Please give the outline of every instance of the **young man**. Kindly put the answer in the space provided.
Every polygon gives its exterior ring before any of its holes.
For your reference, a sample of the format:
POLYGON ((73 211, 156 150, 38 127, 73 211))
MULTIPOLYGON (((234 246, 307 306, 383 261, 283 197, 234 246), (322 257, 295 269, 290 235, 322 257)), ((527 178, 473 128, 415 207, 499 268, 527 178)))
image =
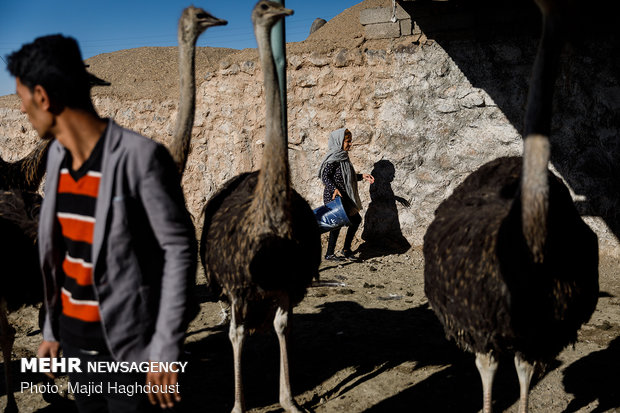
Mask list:
POLYGON ((194 282, 196 250, 195 233, 187 210, 174 163, 165 148, 153 141, 121 127, 112 120, 100 118, 93 107, 87 73, 76 40, 59 35, 40 37, 8 57, 8 69, 16 79, 16 91, 21 100, 21 108, 42 139, 55 139, 49 150, 45 191, 39 222, 39 252, 44 281, 47 313, 37 357, 57 357, 61 348, 65 357, 80 357, 83 373, 69 376, 73 384, 103 383, 103 394, 86 395, 76 392, 76 402, 81 412, 100 411, 123 412, 144 411, 148 404, 146 395, 129 397, 118 390, 118 385, 140 384, 163 385, 166 392, 148 393, 151 403, 170 408, 179 400, 176 372, 149 371, 146 376, 126 373, 86 373, 86 361, 173 362, 179 359, 184 333, 192 315, 188 305, 190 289, 194 282))

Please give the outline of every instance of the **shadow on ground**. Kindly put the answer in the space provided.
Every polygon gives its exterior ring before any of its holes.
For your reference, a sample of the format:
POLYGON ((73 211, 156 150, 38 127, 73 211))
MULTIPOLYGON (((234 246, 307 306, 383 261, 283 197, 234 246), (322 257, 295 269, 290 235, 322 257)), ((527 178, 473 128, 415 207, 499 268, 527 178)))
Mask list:
MULTIPOLYGON (((326 401, 343 396, 384 372, 394 370, 400 374, 412 374, 410 387, 369 407, 366 412, 405 411, 434 412, 478 412, 481 407, 481 384, 472 355, 463 352, 445 339, 442 327, 427 304, 401 311, 382 309, 367 309, 352 301, 340 301, 320 305, 316 314, 293 314, 291 337, 291 379, 295 396, 315 389, 314 395, 303 407, 311 411, 326 401), (421 381, 413 382, 414 373, 429 367, 435 372, 421 381)), ((233 382, 232 353, 227 326, 209 328, 210 334, 201 340, 187 344, 185 359, 189 361, 188 372, 180 377, 183 401, 174 411, 181 412, 209 411, 222 412, 231 411, 233 402, 233 382)), ((620 338, 616 338, 607 349, 592 353, 568 366, 565 371, 564 386, 575 397, 564 413, 577 411, 595 400, 599 401, 598 413, 620 407, 616 378, 620 357, 620 338)), ((247 409, 275 405, 278 401, 279 351, 275 334, 269 331, 248 337, 244 349, 244 378, 247 409)), ((504 411, 518 401, 518 382, 511 358, 501 358, 493 393, 494 411, 504 411)), ((58 397, 52 404, 37 411, 41 413, 75 412, 73 402, 58 397)), ((41 375, 17 373, 15 391, 20 381, 42 382, 41 375)), ((18 372, 19 364, 16 360, 12 365, 18 372)), ((549 370, 559 366, 557 361, 549 370)))
POLYGON ((612 341, 607 349, 595 352, 573 363, 565 369, 563 382, 566 392, 573 394, 574 398, 564 412, 569 413, 576 412, 594 401, 599 400, 599 405, 592 413, 597 413, 609 411, 616 411, 620 406, 620 398, 618 374, 618 366, 620 366, 620 336, 612 341))
MULTIPOLYGON (((291 377, 294 394, 298 395, 312 389, 317 389, 315 395, 304 407, 311 410, 323 399, 327 400, 344 395, 349 391, 383 372, 396 368, 406 372, 430 366, 449 366, 419 383, 374 407, 369 411, 405 411, 415 405, 417 411, 446 411, 475 412, 481 408, 481 388, 479 376, 471 356, 462 352, 446 340, 441 326, 430 309, 425 305, 402 311, 378 309, 366 309, 354 302, 334 302, 321 305, 319 314, 295 314, 293 320, 291 347, 291 377), (327 389, 320 385, 346 368, 351 373, 327 389)), ((188 346, 191 353, 190 372, 184 378, 184 409, 194 411, 199 408, 206 411, 227 411, 232 408, 233 396, 232 351, 226 328, 188 346)), ((244 347, 244 379, 247 409, 278 403, 278 345, 274 334, 270 332, 249 337, 244 347)), ((495 397, 500 409, 512 405, 518 398, 518 384, 511 359, 498 372, 495 397)))

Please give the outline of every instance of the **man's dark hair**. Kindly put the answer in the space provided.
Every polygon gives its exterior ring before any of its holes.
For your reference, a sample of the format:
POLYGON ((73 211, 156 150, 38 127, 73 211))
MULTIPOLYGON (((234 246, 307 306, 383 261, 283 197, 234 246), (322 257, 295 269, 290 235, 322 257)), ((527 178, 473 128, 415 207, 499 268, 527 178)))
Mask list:
POLYGON ((47 92, 53 109, 60 110, 67 107, 95 112, 90 97, 90 87, 88 75, 77 43, 75 39, 57 34, 37 38, 31 43, 23 45, 21 49, 8 56, 8 70, 14 77, 19 78, 20 82, 32 91, 36 85, 41 85, 47 92))

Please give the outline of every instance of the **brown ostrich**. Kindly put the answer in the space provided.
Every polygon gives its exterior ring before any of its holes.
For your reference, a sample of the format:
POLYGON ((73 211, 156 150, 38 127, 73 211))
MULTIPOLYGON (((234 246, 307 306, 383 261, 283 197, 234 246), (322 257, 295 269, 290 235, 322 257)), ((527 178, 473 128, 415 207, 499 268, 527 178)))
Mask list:
POLYGON ((291 412, 300 412, 290 389, 287 343, 289 320, 293 307, 302 300, 313 277, 317 277, 321 251, 319 231, 312 210, 306 201, 290 187, 287 140, 282 128, 282 115, 276 70, 270 44, 270 30, 278 20, 294 12, 277 3, 261 0, 254 7, 252 17, 264 78, 266 106, 266 139, 260 171, 242 174, 228 181, 220 191, 205 205, 200 254, 209 285, 226 296, 231 306, 231 318, 229 334, 233 349, 235 386, 235 403, 232 411, 236 413, 245 411, 242 383, 241 359, 242 347, 246 333, 266 327, 271 319, 280 344, 280 384, 279 401, 284 409, 291 412))
POLYGON ((527 413, 529 387, 535 364, 551 360, 566 346, 576 341, 579 327, 588 321, 596 306, 598 294, 598 252, 597 237, 579 216, 566 186, 548 170, 550 151, 549 138, 554 81, 562 45, 567 1, 536 0, 543 14, 543 30, 531 80, 525 119, 523 157, 500 158, 486 164, 470 175, 438 208, 424 238, 425 276, 425 292, 448 337, 454 339, 460 347, 476 354, 476 363, 483 383, 483 412, 491 412, 493 379, 500 355, 513 354, 520 384, 519 413, 527 413))

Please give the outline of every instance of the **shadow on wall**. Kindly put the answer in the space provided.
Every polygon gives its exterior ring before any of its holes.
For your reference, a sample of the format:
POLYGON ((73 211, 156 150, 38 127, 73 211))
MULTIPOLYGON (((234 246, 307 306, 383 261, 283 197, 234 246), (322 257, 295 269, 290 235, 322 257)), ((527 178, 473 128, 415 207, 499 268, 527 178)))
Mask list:
MULTIPOLYGON (((600 0, 589 2, 575 2, 568 33, 569 37, 562 56, 555 88, 551 136, 552 149, 551 162, 578 197, 577 207, 582 215, 601 217, 618 240, 620 236, 620 130, 620 117, 616 115, 620 109, 620 34, 615 20, 617 16, 610 8, 613 3, 600 0)), ((541 31, 541 14, 533 1, 519 1, 495 2, 487 0, 456 0, 448 2, 401 2, 423 32, 441 46, 474 87, 482 89, 488 94, 518 131, 522 131, 528 84, 541 31)), ((480 159, 480 165, 491 159, 480 159)))
POLYGON ((365 242, 359 246, 360 258, 364 259, 397 253, 403 253, 409 249, 411 245, 403 235, 401 229, 396 201, 405 207, 410 207, 410 202, 399 196, 395 195, 391 184, 395 176, 395 166, 388 160, 381 160, 375 163, 371 173, 376 180, 370 187, 370 196, 371 200, 364 217, 364 226, 362 238, 365 242))

